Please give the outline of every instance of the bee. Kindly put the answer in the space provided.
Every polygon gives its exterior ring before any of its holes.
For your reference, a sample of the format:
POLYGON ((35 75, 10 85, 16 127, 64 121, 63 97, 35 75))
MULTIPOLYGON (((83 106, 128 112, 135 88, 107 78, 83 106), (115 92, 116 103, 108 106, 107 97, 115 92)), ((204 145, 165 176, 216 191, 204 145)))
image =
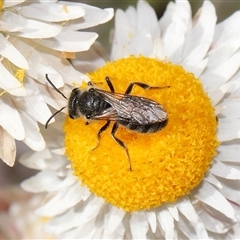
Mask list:
MULTIPOLYGON (((111 135, 116 142, 125 150, 129 164, 130 171, 132 171, 132 167, 128 150, 126 144, 115 135, 120 125, 121 125, 131 130, 141 133, 154 133, 160 130, 166 126, 168 121, 168 114, 162 105, 148 98, 129 94, 132 92, 133 86, 138 86, 146 90, 151 89, 158 89, 169 88, 169 86, 161 87, 150 86, 141 82, 134 82, 130 83, 124 94, 119 93, 115 93, 113 85, 109 77, 106 77, 105 79, 110 91, 101 90, 93 86, 92 82, 87 83, 90 88, 86 91, 82 91, 78 88, 73 89, 68 101, 68 113, 70 118, 75 119, 84 116, 87 120, 86 125, 88 125, 88 120, 106 120, 106 123, 98 130, 97 137, 98 142, 96 147, 93 150, 99 146, 102 133, 110 126, 110 122, 114 120, 114 123, 111 131, 111 135)), ((46 74, 46 78, 53 88, 65 98, 67 99, 67 97, 55 87, 46 74)), ((67 107, 67 105, 53 114, 48 120, 45 125, 47 129, 48 124, 53 117, 67 107)))

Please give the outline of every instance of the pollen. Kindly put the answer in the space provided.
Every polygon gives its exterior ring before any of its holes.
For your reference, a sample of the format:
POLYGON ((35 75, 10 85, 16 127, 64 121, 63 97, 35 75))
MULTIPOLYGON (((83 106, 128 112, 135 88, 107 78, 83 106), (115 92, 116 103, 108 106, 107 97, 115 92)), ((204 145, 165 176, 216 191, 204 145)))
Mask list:
POLYGON ((131 56, 114 62, 109 62, 103 67, 88 75, 94 84, 94 87, 110 91, 105 81, 106 75, 110 78, 116 93, 124 94, 129 84, 135 81, 158 87, 171 86, 167 88, 145 90, 138 86, 134 86, 131 95, 148 98, 162 105, 168 114, 168 125, 158 132, 145 134, 129 130, 125 127, 120 125, 116 135, 128 148, 132 169, 131 171, 125 150, 115 141, 111 135, 113 123, 101 135, 100 142, 98 146, 97 134, 99 130, 106 122, 105 120, 91 120, 87 126, 83 117, 74 120, 67 117, 64 125, 66 154, 71 162, 72 170, 82 184, 87 186, 92 193, 102 198, 107 202, 128 212, 150 209, 159 206, 164 203, 171 203, 183 196, 189 194, 192 189, 199 185, 210 166, 216 153, 216 149, 219 143, 216 136, 217 124, 214 108, 201 83, 193 74, 185 71, 181 66, 151 58, 131 56))
POLYGON ((21 68, 17 69, 16 73, 15 71, 15 76, 22 85, 23 83, 23 82, 25 75, 25 70, 23 69, 19 69, 21 68))

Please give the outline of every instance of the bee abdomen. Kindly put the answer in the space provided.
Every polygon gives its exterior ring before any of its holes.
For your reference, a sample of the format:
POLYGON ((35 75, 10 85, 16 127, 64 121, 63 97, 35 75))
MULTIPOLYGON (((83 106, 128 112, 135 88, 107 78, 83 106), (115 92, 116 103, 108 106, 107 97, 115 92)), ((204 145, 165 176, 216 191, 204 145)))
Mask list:
POLYGON ((142 125, 137 123, 133 123, 128 121, 119 121, 120 124, 128 128, 128 129, 142 133, 154 133, 160 130, 166 126, 168 121, 168 119, 165 120, 160 122, 157 122, 146 125, 142 125))

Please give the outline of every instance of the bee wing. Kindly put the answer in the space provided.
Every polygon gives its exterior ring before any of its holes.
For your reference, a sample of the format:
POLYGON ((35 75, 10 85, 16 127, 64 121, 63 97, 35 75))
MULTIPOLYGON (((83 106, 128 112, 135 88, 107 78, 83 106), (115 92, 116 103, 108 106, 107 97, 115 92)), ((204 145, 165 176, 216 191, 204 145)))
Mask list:
POLYGON ((122 118, 118 116, 118 114, 116 110, 114 108, 110 107, 109 108, 105 110, 100 114, 102 115, 97 115, 92 118, 92 119, 97 120, 108 120, 115 121, 122 120, 122 118))
POLYGON ((152 100, 147 98, 130 95, 119 94, 117 93, 113 93, 98 89, 97 91, 103 96, 105 101, 109 103, 115 115, 115 120, 127 120, 133 123, 136 123, 144 125, 152 124, 152 123, 164 121, 168 118, 167 112, 165 110, 161 105, 156 102, 152 100))

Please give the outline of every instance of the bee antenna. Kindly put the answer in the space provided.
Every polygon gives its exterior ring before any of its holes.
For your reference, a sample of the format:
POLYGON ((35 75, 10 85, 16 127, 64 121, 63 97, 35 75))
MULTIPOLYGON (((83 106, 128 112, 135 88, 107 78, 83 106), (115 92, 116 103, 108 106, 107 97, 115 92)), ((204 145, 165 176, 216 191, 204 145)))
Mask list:
POLYGON ((45 129, 47 129, 48 125, 48 124, 54 116, 55 116, 60 112, 68 106, 64 106, 64 107, 57 111, 53 114, 52 115, 47 121, 45 124, 45 129))
POLYGON ((45 75, 45 76, 50 85, 54 88, 54 90, 58 92, 60 94, 66 99, 68 99, 60 90, 56 88, 56 87, 48 77, 48 74, 45 75))

